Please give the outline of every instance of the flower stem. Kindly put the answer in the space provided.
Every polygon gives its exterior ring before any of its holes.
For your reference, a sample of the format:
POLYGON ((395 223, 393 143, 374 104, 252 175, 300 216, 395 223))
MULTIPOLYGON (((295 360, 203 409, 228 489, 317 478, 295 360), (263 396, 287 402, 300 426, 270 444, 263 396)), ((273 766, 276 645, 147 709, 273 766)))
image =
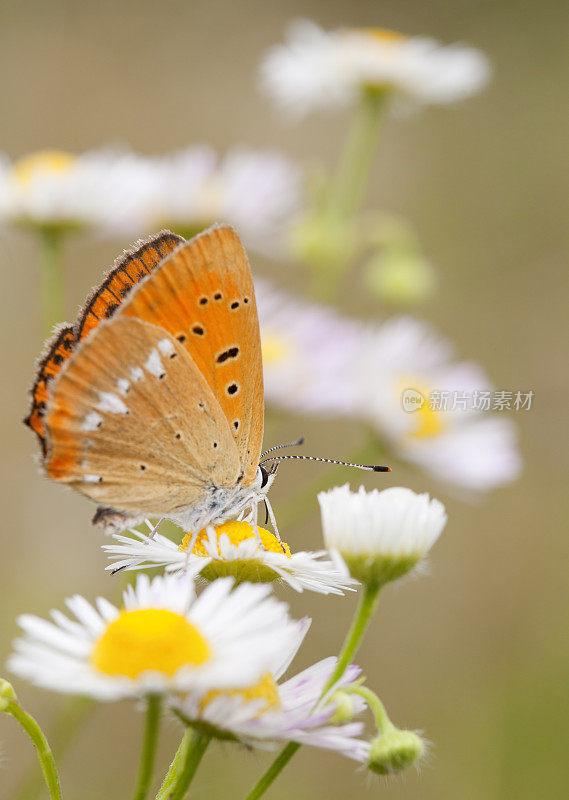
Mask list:
MULTIPOLYGON (((365 584, 352 623, 344 641, 335 669, 325 685, 318 703, 321 703, 335 683, 339 680, 358 649, 368 624, 376 610, 381 586, 377 584, 365 584)), ((246 798, 246 800, 258 800, 265 792, 299 749, 301 745, 295 742, 289 742, 279 754, 246 798)), ((376 703, 380 703, 379 698, 376 703)))
POLYGON ((156 695, 150 695, 147 701, 147 708, 145 726, 137 784, 132 800, 144 800, 147 795, 152 777, 154 763, 160 723, 161 711, 161 698, 156 695))
POLYGON ((36 749, 39 761, 50 796, 51 800, 61 800, 61 793, 57 771, 52 752, 46 738, 38 724, 32 716, 22 709, 14 699, 6 702, 3 710, 12 715, 28 735, 32 741, 36 749))
POLYGON ((211 737, 195 729, 188 728, 182 740, 167 774, 155 800, 182 800, 186 793, 210 741, 211 737))
POLYGON ((361 247, 357 215, 364 197, 376 151, 381 119, 387 92, 364 87, 354 115, 337 172, 333 177, 321 207, 316 209, 312 217, 308 216, 299 240, 304 257, 311 269, 312 275, 312 293, 316 298, 330 302, 336 298, 342 280, 361 247))
POLYGON ((172 789, 178 777, 182 764, 191 745, 192 735, 192 730, 188 727, 183 736, 177 751, 156 797, 156 800, 165 800, 171 796, 169 793, 172 789))
POLYGON ((263 775, 259 781, 248 795, 245 800, 259 800, 263 795, 278 776, 282 770, 299 749, 301 745, 295 742, 289 742, 283 749, 275 759, 267 771, 263 775))
POLYGON ((358 211, 364 195, 376 151, 382 113, 386 97, 385 92, 367 88, 362 91, 361 98, 355 114, 337 174, 332 188, 329 209, 334 217, 351 217, 358 211))
POLYGON ((343 691, 354 694, 358 694, 363 697, 372 712, 377 728, 382 734, 395 727, 389 718, 384 706, 377 695, 367 687, 363 686, 354 685, 346 687, 343 691))
POLYGON ((377 607, 381 584, 365 584, 352 622, 343 644, 335 669, 325 685, 321 696, 321 700, 325 697, 329 690, 342 676, 346 668, 353 658, 361 642, 366 629, 377 607))
MULTIPOLYGON (((61 766, 70 746, 75 742, 81 729, 97 704, 93 700, 83 697, 70 697, 64 705, 53 727, 49 733, 51 747, 55 760, 61 766)), ((34 800, 42 792, 43 782, 39 774, 34 770, 27 774, 13 800, 34 800)))
POLYGON ((63 233, 58 228, 46 227, 41 230, 42 263, 41 268, 41 278, 40 283, 41 289, 42 329, 45 336, 50 335, 54 325, 63 320, 64 312, 63 296, 64 292, 63 281, 63 261, 62 257, 63 233))

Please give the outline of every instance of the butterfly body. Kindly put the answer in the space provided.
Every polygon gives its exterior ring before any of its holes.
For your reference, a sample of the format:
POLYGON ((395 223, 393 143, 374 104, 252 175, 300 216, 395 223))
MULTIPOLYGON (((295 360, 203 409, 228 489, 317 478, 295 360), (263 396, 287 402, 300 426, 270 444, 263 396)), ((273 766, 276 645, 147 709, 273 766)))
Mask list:
POLYGON ((250 269, 242 245, 232 228, 214 227, 187 243, 172 234, 159 234, 123 258, 90 298, 76 325, 60 329, 42 359, 32 394, 32 409, 27 421, 40 438, 46 475, 83 493, 101 505, 94 521, 114 531, 147 517, 167 517, 189 531, 244 516, 256 519, 256 507, 273 481, 259 465, 263 428, 263 389, 259 328, 250 269))

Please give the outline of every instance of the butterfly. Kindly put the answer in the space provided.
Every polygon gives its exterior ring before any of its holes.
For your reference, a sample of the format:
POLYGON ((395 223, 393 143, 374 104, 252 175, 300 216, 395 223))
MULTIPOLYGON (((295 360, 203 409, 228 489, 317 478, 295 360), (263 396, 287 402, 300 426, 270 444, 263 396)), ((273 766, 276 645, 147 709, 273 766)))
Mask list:
POLYGON ((263 434, 264 406, 260 333, 252 277, 245 250, 233 228, 216 225, 189 241, 169 232, 160 232, 117 260, 100 286, 92 291, 75 324, 60 326, 46 345, 31 392, 31 410, 25 421, 36 433, 40 443, 44 470, 52 480, 71 486, 99 504, 93 522, 115 532, 149 517, 169 518, 186 530, 198 531, 208 525, 255 513, 275 477, 259 464, 263 434))
POLYGON ((233 228, 217 224, 189 241, 166 230, 150 238, 118 259, 99 287, 93 290, 74 325, 61 325, 45 346, 31 391, 31 410, 25 421, 38 436, 44 470, 51 479, 70 486, 100 504, 92 522, 113 533, 150 518, 167 518, 196 535, 202 529, 234 518, 252 521, 257 536, 257 505, 264 501, 277 536, 279 531, 267 496, 282 458, 312 459, 377 471, 389 471, 388 467, 361 465, 308 456, 264 456, 285 445, 274 447, 261 454, 264 414, 261 342, 252 276, 244 248, 233 228))

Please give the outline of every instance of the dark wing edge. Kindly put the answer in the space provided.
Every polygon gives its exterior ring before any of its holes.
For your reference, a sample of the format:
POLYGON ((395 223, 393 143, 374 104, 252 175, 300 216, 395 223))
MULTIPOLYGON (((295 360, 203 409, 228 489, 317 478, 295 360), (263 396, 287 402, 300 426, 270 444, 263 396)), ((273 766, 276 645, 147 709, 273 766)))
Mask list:
POLYGON ((62 323, 56 327, 52 336, 46 341, 36 366, 36 375, 30 391, 31 399, 30 410, 24 421, 38 436, 43 458, 47 451, 45 428, 43 420, 47 404, 50 383, 59 373, 76 347, 102 320, 111 317, 131 290, 135 286, 156 268, 162 260, 186 240, 166 229, 145 239, 141 239, 116 259, 111 269, 107 271, 101 284, 93 288, 80 312, 76 324, 62 323))

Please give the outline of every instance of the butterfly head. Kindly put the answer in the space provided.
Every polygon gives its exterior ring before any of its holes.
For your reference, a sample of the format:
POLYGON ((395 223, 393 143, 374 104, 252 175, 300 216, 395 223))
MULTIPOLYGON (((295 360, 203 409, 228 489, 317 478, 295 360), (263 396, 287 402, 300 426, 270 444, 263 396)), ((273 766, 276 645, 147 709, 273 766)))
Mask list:
POLYGON ((261 463, 257 470, 254 482, 250 488, 258 494, 265 496, 271 487, 276 477, 277 469, 278 464, 273 465, 270 469, 266 469, 261 463))

